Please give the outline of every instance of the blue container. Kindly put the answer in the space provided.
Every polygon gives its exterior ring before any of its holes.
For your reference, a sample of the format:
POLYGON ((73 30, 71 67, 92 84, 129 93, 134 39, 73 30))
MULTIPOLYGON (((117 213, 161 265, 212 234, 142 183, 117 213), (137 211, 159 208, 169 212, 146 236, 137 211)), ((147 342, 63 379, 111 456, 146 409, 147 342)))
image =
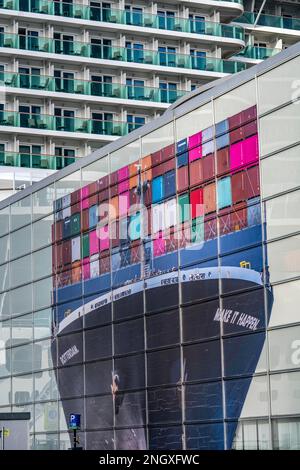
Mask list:
POLYGON ((163 176, 161 176, 154 178, 152 181, 152 203, 156 203, 161 201, 164 197, 164 189, 163 176))
POLYGON ((180 140, 182 141, 177 142, 176 147, 176 154, 178 155, 182 153, 187 152, 188 148, 188 143, 187 139, 180 140))
POLYGON ((254 198, 248 201, 247 214, 247 220, 248 226, 260 225, 262 223, 261 214, 260 198, 254 198))
POLYGON ((98 222, 97 207, 97 205, 96 205, 89 207, 89 228, 92 228, 96 226, 98 222))
POLYGON ((216 146, 217 150, 221 149, 230 145, 229 133, 227 133, 222 135, 218 137, 217 136, 216 142, 216 146))
POLYGON ((177 156, 177 168, 178 168, 189 165, 188 164, 188 152, 185 152, 177 156))
POLYGON ((68 217, 64 219, 63 224, 63 238, 67 238, 71 236, 71 219, 72 218, 68 217))
POLYGON ((120 253, 121 263, 121 267, 125 267, 129 265, 130 265, 131 257, 131 250, 128 248, 123 250, 120 253))
POLYGON ((216 131, 216 136, 218 136, 222 134, 227 133, 229 130, 229 123, 227 119, 226 119, 222 121, 217 123, 215 127, 216 131))
POLYGON ((176 192, 176 185, 175 170, 171 170, 164 175, 164 197, 167 198, 174 195, 176 192))
POLYGON ((218 180, 217 184, 218 204, 218 208, 221 209, 232 205, 232 201, 231 182, 231 177, 227 177, 222 179, 218 180))

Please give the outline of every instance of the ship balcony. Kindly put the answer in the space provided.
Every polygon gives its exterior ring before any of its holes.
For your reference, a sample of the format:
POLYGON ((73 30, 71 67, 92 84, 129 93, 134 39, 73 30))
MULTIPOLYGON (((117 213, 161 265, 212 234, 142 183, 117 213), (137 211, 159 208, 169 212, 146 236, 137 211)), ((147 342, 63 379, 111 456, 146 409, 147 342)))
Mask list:
POLYGON ((113 120, 102 120, 90 118, 64 117, 45 114, 38 114, 9 111, 0 111, 0 130, 9 133, 16 133, 16 127, 18 130, 18 134, 29 135, 34 135, 56 137, 59 135, 66 138, 83 139, 107 142, 115 140, 119 137, 124 136, 142 126, 142 124, 113 120))
MULTIPOLYGON (((19 18, 22 11, 22 18, 41 22, 43 15, 50 15, 52 23, 64 25, 68 24, 86 27, 95 26, 95 22, 101 25, 102 30, 134 33, 140 35, 150 34, 156 37, 172 37, 176 39, 184 37, 197 42, 223 44, 234 49, 238 49, 244 46, 244 28, 239 25, 224 24, 217 22, 173 16, 154 14, 143 12, 135 12, 118 9, 97 7, 75 3, 53 2, 45 0, 0 0, 1 15, 19 18)), ((235 16, 239 15, 244 11, 240 10, 235 16)), ((216 4, 223 3, 217 0, 216 4)), ((45 22, 50 20, 45 17, 45 22)))
MULTIPOLYGON (((258 19, 255 29, 256 33, 260 32, 268 35, 278 34, 281 36, 285 36, 293 38, 300 38, 300 18, 294 17, 289 17, 261 14, 258 19)), ((247 30, 253 31, 253 26, 257 20, 258 14, 251 12, 244 12, 244 14, 238 18, 233 21, 240 24, 247 30)))
POLYGON ((25 153, 5 151, 0 151, 0 167, 5 167, 32 168, 46 170, 58 170, 63 168, 75 162, 79 158, 73 157, 67 157, 38 153, 40 154, 30 153, 25 153))
POLYGON ((7 54, 10 56, 21 56, 35 58, 53 59, 71 63, 100 65, 104 66, 113 67, 119 66, 124 69, 124 62, 127 69, 149 70, 160 72, 165 72, 176 75, 182 73, 186 76, 202 76, 206 78, 215 78, 229 74, 236 73, 246 68, 238 61, 226 60, 205 55, 205 53, 184 54, 178 53, 174 50, 152 50, 130 47, 124 47, 96 44, 85 42, 55 39, 37 36, 27 36, 4 32, 0 34, 0 49, 2 54, 7 54))
POLYGON ((67 78, 57 78, 52 76, 42 75, 25 74, 10 72, 0 72, 0 86, 5 87, 5 92, 14 94, 32 96, 56 97, 60 94, 68 94, 64 99, 86 101, 88 99, 92 102, 127 104, 134 101, 134 106, 165 109, 188 92, 180 89, 164 89, 156 87, 128 85, 117 83, 109 83, 67 78))
POLYGON ((276 48, 269 48, 253 46, 248 46, 242 51, 241 51, 233 57, 235 61, 236 60, 240 60, 247 63, 252 64, 258 63, 261 61, 273 56, 282 51, 282 49, 276 48))

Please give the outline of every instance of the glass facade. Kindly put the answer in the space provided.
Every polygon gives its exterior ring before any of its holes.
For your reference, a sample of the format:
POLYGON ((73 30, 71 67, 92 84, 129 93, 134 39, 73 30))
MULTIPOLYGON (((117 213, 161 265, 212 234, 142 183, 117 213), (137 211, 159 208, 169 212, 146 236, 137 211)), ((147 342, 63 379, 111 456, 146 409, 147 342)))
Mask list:
POLYGON ((300 362, 299 271, 299 182, 296 152, 299 146, 298 97, 288 95, 292 84, 287 80, 277 87, 280 73, 299 78, 300 48, 288 60, 252 70, 194 97, 169 111, 153 125, 139 129, 128 137, 73 165, 20 195, 0 204, 0 410, 31 412, 30 429, 33 449, 67 449, 70 445, 67 423, 70 413, 81 413, 80 443, 87 449, 299 449, 300 362))

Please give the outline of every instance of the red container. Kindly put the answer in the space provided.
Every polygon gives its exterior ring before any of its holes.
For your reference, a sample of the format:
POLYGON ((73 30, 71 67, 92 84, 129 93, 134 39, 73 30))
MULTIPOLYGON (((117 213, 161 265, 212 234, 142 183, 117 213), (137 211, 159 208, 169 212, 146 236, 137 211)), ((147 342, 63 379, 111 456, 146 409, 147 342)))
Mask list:
POLYGON ((203 199, 205 215, 216 211, 216 184, 214 183, 210 183, 212 184, 208 184, 203 187, 203 199))
POLYGON ((164 171, 164 165, 166 164, 161 164, 159 165, 158 165, 152 168, 152 178, 154 178, 160 176, 164 173, 165 169, 164 171))
POLYGON ((245 179, 245 189, 246 199, 250 199, 259 195, 260 193, 260 186, 259 171, 259 167, 260 166, 256 165, 246 170, 245 179))
POLYGON ((198 184, 202 183, 204 179, 203 174, 203 161, 208 157, 205 157, 205 159, 199 159, 194 161, 190 163, 189 168, 190 186, 198 185, 198 184))
POLYGON ((98 203, 98 194, 95 194, 89 197, 89 207, 94 206, 92 205, 97 205, 98 203))
POLYGON ((55 252, 55 256, 56 272, 62 267, 63 261, 63 254, 62 256, 63 250, 63 245, 64 244, 60 243, 56 245, 55 252))
POLYGON ((137 204, 138 200, 138 197, 136 192, 136 188, 134 188, 130 190, 130 199, 129 197, 130 202, 130 206, 135 205, 133 204, 137 204))
POLYGON ((141 261, 141 245, 136 245, 138 246, 132 246, 131 249, 131 264, 140 263, 141 261))
POLYGON ((79 202, 75 203, 75 204, 71 206, 71 215, 78 213, 80 213, 80 202, 79 202))
POLYGON ((233 204, 243 201, 247 199, 246 186, 246 175, 245 171, 241 171, 232 175, 231 185, 232 189, 232 200, 233 204))
POLYGON ((71 240, 67 240, 63 242, 62 253, 62 257, 63 265, 66 266, 70 264, 71 264, 71 240))
POLYGON ((231 227, 232 231, 237 231, 247 227, 247 203, 245 202, 241 202, 241 203, 234 205, 231 214, 231 227))
POLYGON ((78 190, 77 190, 71 193, 71 205, 74 204, 79 203, 80 201, 80 197, 81 193, 80 189, 78 190))
POLYGON ((175 144, 171 144, 165 147, 161 150, 161 155, 162 161, 165 161, 175 156, 175 144))
POLYGON ((92 195, 98 192, 99 190, 99 186, 97 180, 96 182, 90 183, 89 186, 89 194, 92 195))
POLYGON ((187 189, 189 185, 189 170, 188 166, 186 166, 179 168, 177 171, 177 191, 180 192, 181 192, 187 189))
POLYGON ((62 240, 63 236, 63 220, 60 220, 55 222, 55 240, 58 241, 62 240))
POLYGON ((162 152, 163 151, 159 150, 158 151, 152 154, 151 155, 151 165, 152 167, 157 165, 162 162, 162 152))
POLYGON ((231 130, 235 128, 240 127, 242 124, 242 112, 238 113, 233 116, 229 117, 228 121, 229 125, 229 129, 231 130))
POLYGON ((244 136, 244 128, 242 127, 238 127, 230 132, 230 144, 233 144, 242 140, 243 140, 244 136))
POLYGON ((99 203, 103 202, 109 199, 109 190, 108 188, 100 192, 99 193, 98 197, 99 203))
POLYGON ((112 173, 109 176, 109 182, 110 186, 116 185, 118 182, 118 171, 116 171, 112 173))
POLYGON ((244 127, 244 134, 245 138, 247 138, 253 135, 257 134, 258 130, 257 125, 257 120, 254 120, 254 121, 247 123, 244 127))
POLYGON ((217 237, 217 220, 216 215, 215 213, 204 217, 204 234, 205 240, 208 240, 213 239, 217 237))
POLYGON ((232 230, 232 225, 231 221, 232 215, 231 211, 227 210, 229 209, 227 208, 219 211, 218 217, 219 219, 219 231, 221 236, 231 232, 232 230))
POLYGON ((114 185, 111 186, 109 191, 110 197, 111 198, 118 195, 118 184, 114 185))
POLYGON ((166 252, 170 252, 178 250, 179 241, 178 239, 178 235, 177 230, 174 234, 174 232, 170 232, 166 237, 166 252))
POLYGON ((144 194, 144 203, 147 207, 151 205, 152 203, 152 188, 150 183, 146 190, 144 194))
POLYGON ((222 149, 217 151, 217 173, 218 175, 222 175, 230 171, 230 156, 229 147, 226 147, 222 149))
POLYGON ((244 124, 257 118, 257 109, 255 104, 254 106, 250 107, 242 112, 242 123, 244 124))
POLYGON ((215 155, 211 154, 203 158, 202 157, 203 167, 203 180, 206 181, 211 179, 214 178, 215 174, 215 169, 214 156, 215 155))
POLYGON ((173 157, 163 164, 163 174, 176 168, 175 167, 176 162, 174 157, 173 157))
POLYGON ((102 274, 110 272, 110 256, 108 255, 105 256, 100 258, 100 274, 102 274))
POLYGON ((81 220, 81 230, 83 231, 87 231, 89 228, 89 209, 85 209, 82 211, 81 220))
POLYGON ((192 191, 191 190, 190 197, 191 211, 192 219, 203 216, 204 215, 203 198, 203 188, 199 188, 192 191))
POLYGON ((107 188, 108 188, 109 184, 109 175, 107 175, 103 177, 98 180, 98 187, 99 191, 101 191, 107 188))

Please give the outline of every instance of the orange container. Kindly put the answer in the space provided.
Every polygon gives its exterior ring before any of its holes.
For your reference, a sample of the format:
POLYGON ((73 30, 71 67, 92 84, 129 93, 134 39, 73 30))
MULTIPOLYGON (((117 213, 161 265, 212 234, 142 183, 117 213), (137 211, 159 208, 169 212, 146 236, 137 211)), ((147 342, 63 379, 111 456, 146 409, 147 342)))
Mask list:
POLYGON ((205 215, 206 214, 217 211, 216 210, 216 187, 215 183, 212 183, 205 186, 204 185, 203 192, 203 199, 205 215))
POLYGON ((129 180, 129 189, 132 189, 136 187, 138 183, 138 177, 137 175, 135 176, 131 176, 129 180))
POLYGON ((142 171, 150 169, 152 165, 152 162, 151 155, 150 155, 143 157, 141 160, 141 165, 142 171))
POLYGON ((201 158, 190 163, 189 167, 190 181, 190 186, 192 186, 200 184, 203 182, 203 163, 201 158))
POLYGON ((72 284, 76 283, 81 281, 81 261, 77 261, 73 263, 72 264, 72 272, 71 276, 72 280, 72 284))
POLYGON ((114 220, 118 217, 119 211, 119 198, 117 195, 109 200, 109 219, 110 221, 114 220))

